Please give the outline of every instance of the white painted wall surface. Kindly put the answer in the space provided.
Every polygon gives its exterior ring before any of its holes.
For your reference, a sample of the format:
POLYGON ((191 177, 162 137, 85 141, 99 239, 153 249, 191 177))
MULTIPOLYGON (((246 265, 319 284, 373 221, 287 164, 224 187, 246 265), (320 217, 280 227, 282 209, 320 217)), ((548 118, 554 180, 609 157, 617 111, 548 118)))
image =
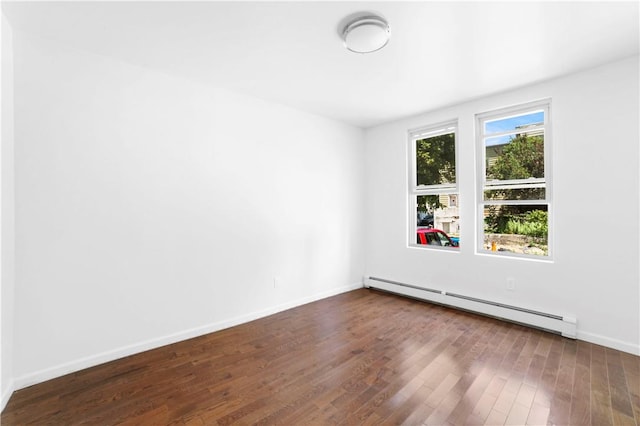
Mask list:
POLYGON ((639 109, 638 56, 577 74, 398 121, 370 129, 366 133, 366 275, 404 282, 501 302, 557 314, 578 317, 578 338, 640 354, 640 313, 638 177, 639 159, 639 109), (475 178, 476 164, 475 153, 474 114, 545 98, 552 98, 554 232, 554 258, 552 263, 475 254, 475 178), (461 193, 461 250, 457 253, 408 247, 407 130, 452 119, 459 119, 459 181, 461 193), (515 291, 508 291, 505 284, 508 277, 515 278, 515 291))
POLYGON ((364 139, 363 130, 279 105, 207 87, 107 58, 74 50, 15 33, 16 300, 15 369, 16 386, 21 387, 123 355, 200 334, 363 285, 364 139))
POLYGON ((15 274, 14 182, 13 101, 13 69, 12 46, 12 30, 4 15, 1 15, 1 82, 0 96, 1 102, 1 118, 0 125, 2 141, 0 155, 1 160, 0 187, 1 200, 0 215, 1 219, 0 224, 0 281, 1 285, 0 300, 0 331, 1 335, 0 366, 0 410, 4 408, 13 390, 13 348, 14 326, 14 296, 15 274))

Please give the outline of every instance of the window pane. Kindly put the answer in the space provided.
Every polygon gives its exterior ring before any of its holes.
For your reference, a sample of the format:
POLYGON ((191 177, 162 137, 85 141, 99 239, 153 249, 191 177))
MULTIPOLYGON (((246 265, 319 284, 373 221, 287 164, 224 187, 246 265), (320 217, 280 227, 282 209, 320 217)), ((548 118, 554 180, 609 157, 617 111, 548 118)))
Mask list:
POLYGON ((422 139, 416 141, 416 161, 417 185, 436 185, 456 182, 455 161, 455 133, 451 133, 422 139))
POLYGON ((533 135, 518 134, 505 137, 489 138, 485 139, 486 180, 512 180, 544 177, 544 136, 541 130, 539 134, 533 135))
POLYGON ((507 189, 485 190, 484 193, 484 201, 493 200, 545 200, 545 188, 523 188, 521 189, 507 189))
POLYGON ((537 111, 535 112, 531 112, 521 115, 506 118, 502 118, 494 120, 486 121, 484 125, 484 134, 487 135, 498 133, 520 130, 524 130, 528 127, 544 124, 544 111, 537 111))
POLYGON ((458 247, 459 243, 459 235, 460 231, 459 220, 459 194, 440 194, 438 195, 424 195, 416 196, 417 231, 416 240, 416 244, 423 244, 458 247))
POLYGON ((484 207, 484 237, 483 246, 485 250, 542 256, 548 256, 548 205, 496 205, 484 207))

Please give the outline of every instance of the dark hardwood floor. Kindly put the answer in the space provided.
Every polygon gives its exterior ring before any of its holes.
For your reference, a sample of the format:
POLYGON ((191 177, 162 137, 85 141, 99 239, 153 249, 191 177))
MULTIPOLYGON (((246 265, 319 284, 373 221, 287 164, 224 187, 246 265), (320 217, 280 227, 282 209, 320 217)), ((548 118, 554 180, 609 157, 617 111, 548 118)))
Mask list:
POLYGON ((500 321, 371 290, 361 289, 300 307, 256 321, 91 368, 15 392, 1 417, 2 425, 53 424, 210 425, 247 424, 316 425, 330 424, 525 425, 637 425, 640 420, 640 357, 500 321))

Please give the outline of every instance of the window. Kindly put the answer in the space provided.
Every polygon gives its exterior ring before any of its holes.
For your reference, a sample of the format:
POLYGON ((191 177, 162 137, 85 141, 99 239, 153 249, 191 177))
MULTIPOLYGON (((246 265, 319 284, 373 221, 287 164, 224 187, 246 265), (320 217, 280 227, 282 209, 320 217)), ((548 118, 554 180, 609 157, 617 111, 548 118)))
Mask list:
POLYGON ((453 249, 459 248, 459 214, 460 198, 458 192, 456 160, 456 138, 457 122, 449 122, 443 124, 411 131, 409 136, 410 148, 410 157, 409 196, 410 204, 409 233, 409 243, 413 245, 453 249))
POLYGON ((549 102, 542 102, 478 115, 478 142, 481 161, 478 198, 479 202, 479 251, 498 254, 529 257, 550 257, 550 226, 551 198, 549 110, 549 102))

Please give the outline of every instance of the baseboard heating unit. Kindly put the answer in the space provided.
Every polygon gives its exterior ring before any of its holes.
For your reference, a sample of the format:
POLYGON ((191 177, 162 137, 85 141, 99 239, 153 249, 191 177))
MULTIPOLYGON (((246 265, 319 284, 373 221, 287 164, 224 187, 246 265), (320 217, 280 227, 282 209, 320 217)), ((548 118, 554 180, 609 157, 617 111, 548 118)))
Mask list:
POLYGON ((409 284, 376 277, 365 277, 364 287, 377 289, 430 302, 453 307, 489 316, 506 320, 560 334, 565 337, 576 339, 576 318, 546 313, 515 306, 505 304, 435 289, 425 288, 409 284))

